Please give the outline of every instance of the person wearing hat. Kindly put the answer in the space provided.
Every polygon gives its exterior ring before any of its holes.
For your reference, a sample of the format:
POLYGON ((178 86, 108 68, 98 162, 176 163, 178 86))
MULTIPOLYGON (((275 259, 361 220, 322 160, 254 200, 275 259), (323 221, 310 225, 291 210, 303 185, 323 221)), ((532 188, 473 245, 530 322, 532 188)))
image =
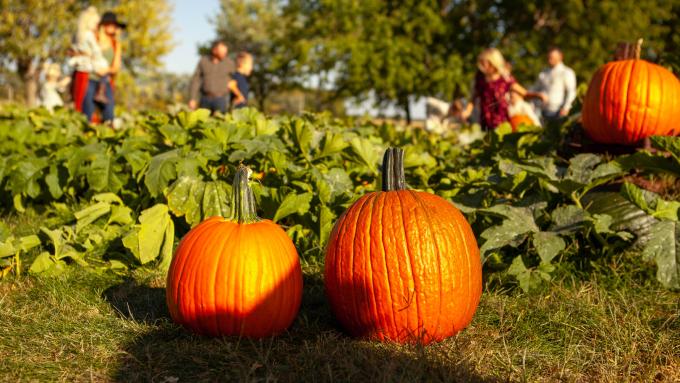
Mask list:
POLYGON ((122 52, 119 40, 119 35, 122 30, 126 28, 126 24, 119 21, 115 13, 109 11, 104 13, 100 18, 97 39, 98 48, 100 57, 96 57, 89 75, 89 80, 87 90, 83 102, 83 113, 87 116, 89 121, 92 121, 96 107, 101 108, 103 121, 112 121, 114 118, 114 107, 113 78, 120 69, 122 52))

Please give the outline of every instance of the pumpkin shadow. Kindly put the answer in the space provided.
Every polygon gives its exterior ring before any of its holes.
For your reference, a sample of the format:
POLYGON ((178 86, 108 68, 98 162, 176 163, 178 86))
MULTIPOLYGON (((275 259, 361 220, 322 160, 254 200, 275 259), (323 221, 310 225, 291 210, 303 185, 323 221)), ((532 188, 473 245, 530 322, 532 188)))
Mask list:
POLYGON ((356 340, 341 334, 325 298, 322 273, 304 274, 303 298, 299 314, 291 327, 278 336, 261 339, 250 339, 235 337, 211 338, 193 334, 172 322, 165 307, 165 291, 161 288, 152 288, 127 281, 106 291, 105 296, 124 318, 144 323, 141 334, 124 345, 113 380, 118 382, 141 381, 161 382, 204 381, 397 381, 457 381, 474 382, 489 381, 482 378, 457 354, 455 342, 430 346, 403 346, 356 340))
POLYGON ((170 315, 167 308, 165 300, 165 289, 162 287, 154 287, 142 284, 131 278, 127 278, 122 282, 108 288, 103 292, 102 296, 111 306, 116 312, 122 318, 140 323, 149 324, 155 323, 159 321, 170 320, 170 315))

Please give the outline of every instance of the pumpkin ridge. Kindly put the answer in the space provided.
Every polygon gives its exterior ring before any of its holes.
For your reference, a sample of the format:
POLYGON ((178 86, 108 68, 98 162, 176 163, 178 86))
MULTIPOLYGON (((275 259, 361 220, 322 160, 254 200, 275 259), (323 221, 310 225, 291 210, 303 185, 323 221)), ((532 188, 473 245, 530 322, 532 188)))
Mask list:
POLYGON ((205 230, 201 238, 205 237, 206 239, 199 242, 199 247, 194 251, 200 255, 199 257, 190 259, 189 267, 185 277, 186 282, 181 290, 186 293, 185 296, 186 296, 192 299, 188 302, 184 299, 185 307, 188 307, 185 318, 189 322, 193 322, 198 324, 198 329, 201 334, 206 334, 200 317, 203 311, 203 296, 195 294, 197 287, 198 274, 201 268, 199 266, 203 258, 209 244, 209 239, 212 237, 213 231, 218 225, 212 225, 205 230))
MULTIPOLYGON (((478 290, 474 290, 472 278, 468 278, 468 291, 470 295, 474 294, 476 296, 474 306, 471 299, 467 299, 467 308, 463 317, 466 322, 463 326, 470 322, 478 305, 481 298, 481 292, 482 282, 481 278, 482 274, 481 269, 482 269, 481 260, 479 256, 479 251, 474 234, 470 228, 463 228, 459 220, 454 220, 456 225, 459 229, 459 233, 464 244, 463 248, 465 251, 468 270, 472 268, 470 252, 470 248, 468 242, 474 243, 474 247, 477 257, 474 259, 480 259, 479 269, 480 273, 476 274, 480 279, 478 284, 480 288, 478 290), (468 238, 465 237, 467 233, 468 238)), ((464 219, 463 215, 457 208, 455 214, 464 219)))
POLYGON ((214 280, 213 289, 215 292, 214 298, 215 304, 215 309, 216 315, 214 315, 216 323, 216 329, 218 333, 225 333, 221 325, 220 316, 216 314, 227 310, 218 310, 217 302, 224 302, 224 296, 222 299, 218 299, 218 289, 223 288, 227 287, 218 285, 218 280, 223 274, 224 265, 226 264, 225 257, 225 248, 230 241, 229 241, 233 236, 236 230, 232 227, 228 235, 222 236, 223 240, 221 244, 220 249, 217 256, 218 260, 216 271, 213 280, 214 280))
MULTIPOLYGON (((351 280, 350 280, 353 291, 356 291, 356 283, 354 263, 355 252, 356 252, 354 240, 357 234, 357 227, 361 217, 361 213, 366 205, 369 199, 373 198, 374 194, 369 194, 364 200, 361 206, 358 208, 354 222, 351 226, 352 230, 352 234, 350 238, 352 242, 349 247, 351 250, 349 259, 350 261, 350 272, 351 280)), ((359 316, 349 319, 355 321, 356 321, 354 329, 359 329, 363 327, 363 318, 359 316)), ((357 306, 357 300, 353 296, 351 300, 351 304, 353 307, 353 312, 357 313, 361 312, 357 306)))
MULTIPOLYGON (((210 317, 211 300, 207 295, 208 289, 205 288, 202 282, 198 283, 200 281, 210 280, 210 262, 214 260, 217 256, 210 256, 213 252, 213 244, 209 242, 210 248, 208 244, 202 249, 201 256, 195 259, 193 266, 195 271, 192 281, 194 294, 198 293, 200 310, 195 319, 199 326, 205 334, 210 335, 214 334, 210 317)), ((210 228, 209 235, 209 240, 213 240, 218 236, 217 229, 221 228, 218 221, 218 225, 214 225, 210 228)))
MULTIPOLYGON (((297 283, 298 282, 289 277, 298 266, 297 262, 289 260, 289 257, 281 257, 280 254, 275 254, 273 248, 270 248, 270 257, 277 260, 280 268, 282 269, 283 273, 286 277, 281 284, 281 288, 277 289, 279 293, 285 296, 293 296, 289 294, 290 290, 296 290, 297 283)), ((287 310, 283 304, 285 299, 277 300, 278 306, 276 310, 277 316, 276 321, 280 323, 285 323, 287 328, 291 324, 292 320, 290 317, 290 310, 287 310)), ((288 248, 289 244, 284 243, 283 239, 280 234, 275 236, 282 248, 288 248)), ((295 312, 298 312, 300 302, 296 302, 295 308, 295 312)))
POLYGON ((437 313, 438 313, 436 323, 434 327, 435 335, 439 332, 439 328, 442 310, 443 292, 442 270, 441 265, 441 257, 446 255, 440 250, 439 245, 438 231, 434 230, 432 223, 432 217, 429 213, 429 210, 423 200, 419 196, 417 191, 409 190, 418 204, 421 206, 421 209, 424 213, 427 224, 432 234, 433 242, 437 255, 435 258, 437 262, 439 285, 438 292, 439 290, 439 305, 437 313))
POLYGON ((641 134, 646 136, 648 128, 646 128, 647 124, 647 117, 649 113, 650 105, 649 99, 650 97, 651 87, 649 86, 650 80, 652 76, 653 71, 651 67, 644 65, 642 67, 647 76, 646 79, 647 79, 645 89, 645 95, 643 107, 644 107, 644 111, 641 118, 641 124, 639 130, 645 130, 641 134))
MULTIPOLYGON (((378 309, 378 303, 375 294, 375 289, 373 283, 373 277, 372 256, 365 257, 364 281, 365 289, 363 289, 367 298, 371 298, 366 300, 376 320, 380 320, 378 309)), ((373 243, 371 233, 371 229, 373 225, 374 218, 373 215, 376 203, 379 196, 377 193, 374 198, 372 198, 370 209, 367 215, 368 223, 366 226, 365 232, 367 244, 367 254, 372 254, 371 250, 373 243)), ((377 326, 374 323, 373 327, 382 327, 382 323, 377 326)))
POLYGON ((186 294, 186 287, 189 281, 183 284, 180 281, 184 280, 185 276, 185 272, 190 273, 187 269, 193 269, 193 263, 188 255, 192 251, 197 243, 200 245, 203 241, 198 241, 208 232, 208 228, 215 226, 219 222, 214 221, 207 225, 202 227, 200 232, 196 233, 195 240, 191 243, 191 247, 185 252, 179 261, 184 261, 178 266, 180 268, 177 274, 176 282, 175 305, 177 307, 177 311, 181 324, 187 322, 186 313, 179 306, 183 306, 186 299, 191 299, 190 294, 186 294))
MULTIPOLYGON (((168 274, 166 285, 174 286, 174 292, 172 297, 178 297, 180 288, 179 283, 174 282, 180 280, 181 274, 183 272, 187 262, 187 257, 180 254, 175 254, 171 263, 171 268, 174 272, 168 274), (174 263, 178 263, 176 267, 172 267, 174 263), (177 271, 176 268, 180 268, 177 271)), ((199 236, 209 225, 207 225, 200 228, 200 231, 196 232, 195 235, 185 237, 180 243, 181 246, 185 241, 192 241, 190 244, 193 248, 199 236)), ((178 319, 181 315, 178 306, 179 300, 173 299, 173 305, 170 307, 171 315, 174 310, 178 317, 178 319)), ((165 298, 167 302, 171 297, 169 296, 165 298)), ((211 224, 214 222, 207 222, 211 224)))
MULTIPOLYGON (((410 313, 409 309, 412 303, 412 300, 415 300, 416 310, 416 332, 421 330, 420 322, 422 315, 418 298, 418 293, 419 287, 416 283, 416 279, 414 273, 414 259, 409 244, 409 238, 407 232, 408 225, 406 221, 406 218, 404 213, 406 209, 403 201, 401 197, 401 193, 396 193, 399 200, 399 205, 401 213, 402 223, 403 227, 402 228, 404 235, 404 239, 408 262, 409 279, 413 281, 414 289, 413 297, 411 297, 411 290, 407 291, 408 295, 406 298, 408 304, 405 308, 409 314, 410 313)), ((415 334, 407 333, 406 336, 412 336, 415 334)))
MULTIPOLYGON (((392 296, 393 289, 392 288, 392 282, 390 276, 390 270, 387 257, 387 253, 385 243, 385 235, 381 235, 381 238, 383 261, 385 269, 385 276, 387 283, 388 294, 386 295, 390 297, 389 304, 391 315, 391 328, 393 336, 397 336, 398 330, 396 324, 397 318, 395 314, 394 305, 394 300, 392 296)), ((385 231, 384 230, 384 226, 385 222, 384 218, 385 212, 385 201, 387 200, 387 196, 385 193, 381 193, 378 197, 382 197, 382 206, 380 210, 380 220, 381 232, 385 231)))
MULTIPOLYGON (((631 86, 633 82, 633 76, 635 73, 635 59, 631 62, 624 62, 623 75, 627 80, 625 84, 625 91, 620 94, 626 97, 622 99, 623 113, 618 113, 621 123, 620 121, 619 129, 625 132, 627 129, 635 129, 635 121, 631 121, 628 114, 629 110, 629 106, 631 86)), ((635 130, 632 130, 633 136, 635 138, 635 130)))
MULTIPOLYGON (((233 232, 233 230, 229 232, 229 235, 222 235, 220 239, 221 239, 219 246, 219 251, 215 253, 214 259, 216 260, 215 264, 210 265, 209 270, 215 270, 219 271, 222 261, 223 250, 228 240, 233 232)), ((212 281, 212 288, 209 288, 206 290, 211 291, 212 289, 213 294, 209 301, 212 305, 212 311, 216 313, 219 312, 217 305, 218 299, 217 300, 218 291, 217 291, 219 287, 217 281, 217 276, 220 274, 217 272, 210 278, 206 278, 206 280, 212 281)), ((215 321, 215 325, 213 334, 219 333, 220 329, 218 315, 213 315, 215 321)))

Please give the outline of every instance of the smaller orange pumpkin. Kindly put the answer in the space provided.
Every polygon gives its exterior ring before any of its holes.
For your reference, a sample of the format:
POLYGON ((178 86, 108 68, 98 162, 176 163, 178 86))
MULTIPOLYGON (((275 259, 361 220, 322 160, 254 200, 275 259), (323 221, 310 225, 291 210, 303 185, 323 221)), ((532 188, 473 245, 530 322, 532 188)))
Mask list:
POLYGON ((231 204, 232 218, 214 217, 207 219, 195 227, 183 238, 176 251, 168 273, 166 293, 168 307, 172 318, 177 323, 196 333, 213 336, 231 335, 258 338, 274 335, 283 331, 293 322, 300 306, 302 294, 302 274, 298 255, 292 242, 285 232, 275 223, 257 217, 253 193, 248 184, 249 169, 242 165, 238 169, 234 179, 231 204))
POLYGON ((510 117, 510 123, 512 127, 513 131, 517 131, 518 127, 521 125, 527 125, 531 126, 535 125, 532 119, 528 116, 524 114, 520 114, 510 117))

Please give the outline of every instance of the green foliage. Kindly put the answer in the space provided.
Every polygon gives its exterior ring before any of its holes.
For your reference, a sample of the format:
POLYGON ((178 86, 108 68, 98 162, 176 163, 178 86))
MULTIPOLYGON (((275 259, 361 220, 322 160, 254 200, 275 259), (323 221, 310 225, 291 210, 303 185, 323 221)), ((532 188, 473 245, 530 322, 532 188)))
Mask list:
POLYGON ((349 205, 368 192, 380 190, 379 161, 386 147, 403 146, 408 185, 450 199, 465 213, 477 236, 486 269, 505 271, 527 291, 549 279, 562 264, 580 264, 586 259, 611 256, 628 250, 657 266, 659 281, 667 287, 678 288, 678 202, 631 184, 631 174, 674 177, 680 163, 675 155, 679 138, 653 138, 655 147, 668 150, 672 155, 645 152, 616 157, 587 153, 556 154, 555 128, 522 127, 515 133, 507 125, 485 135, 473 127, 442 137, 417 129, 398 129, 390 125, 353 125, 321 115, 268 118, 248 108, 221 118, 210 118, 204 110, 168 115, 154 112, 133 117, 121 131, 85 124, 81 117, 61 110, 49 118, 45 111, 10 109, 0 113, 0 189, 6 192, 0 202, 3 213, 41 212, 46 218, 35 232, 20 232, 0 225, 0 269, 3 275, 26 268, 33 273, 59 273, 73 263, 94 271, 168 266, 175 243, 192 227, 208 217, 230 215, 231 177, 241 160, 254 171, 251 181, 260 217, 278 222, 285 229, 306 261, 320 261, 332 226, 349 205))

